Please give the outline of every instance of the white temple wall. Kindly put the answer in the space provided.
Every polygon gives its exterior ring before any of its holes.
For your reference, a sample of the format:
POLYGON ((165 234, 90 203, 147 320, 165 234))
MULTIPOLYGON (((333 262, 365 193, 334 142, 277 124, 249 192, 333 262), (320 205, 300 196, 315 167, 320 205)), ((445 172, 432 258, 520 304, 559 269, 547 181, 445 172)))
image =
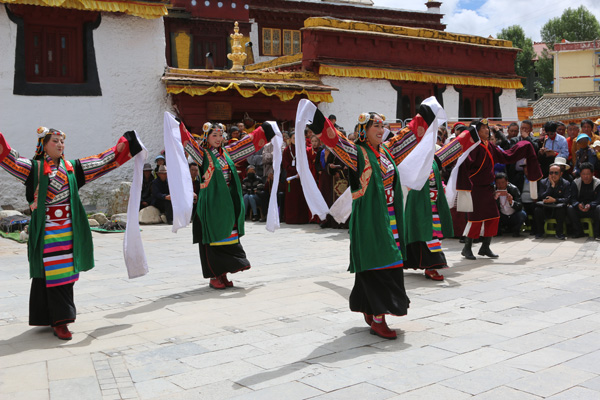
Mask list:
POLYGON ((337 124, 341 126, 349 133, 353 131, 359 115, 364 112, 378 112, 384 114, 387 120, 393 122, 396 116, 397 92, 387 80, 322 76, 321 79, 323 84, 335 87, 340 90, 331 92, 334 102, 332 103, 320 103, 319 108, 327 118, 331 113, 337 116, 337 124))
MULTIPOLYGON (((65 157, 71 159, 97 154, 115 145, 119 137, 128 130, 136 130, 149 152, 150 163, 163 147, 163 112, 168 109, 170 102, 161 78, 166 66, 164 23, 162 18, 150 20, 123 14, 103 13, 101 23, 93 32, 95 53, 102 95, 86 97, 78 96, 31 96, 13 95, 13 86, 17 27, 8 17, 4 7, 0 7, 0 55, 0 112, 0 129, 10 145, 25 157, 33 157, 37 140, 36 129, 41 126, 63 130, 67 134, 65 157)), ((105 206, 111 190, 118 187, 120 181, 131 181, 134 163, 130 161, 125 165, 81 189, 80 194, 84 204, 97 204, 100 211, 105 206)), ((27 206, 24 194, 24 186, 0 168, 0 204, 10 204, 20 209, 27 206)))

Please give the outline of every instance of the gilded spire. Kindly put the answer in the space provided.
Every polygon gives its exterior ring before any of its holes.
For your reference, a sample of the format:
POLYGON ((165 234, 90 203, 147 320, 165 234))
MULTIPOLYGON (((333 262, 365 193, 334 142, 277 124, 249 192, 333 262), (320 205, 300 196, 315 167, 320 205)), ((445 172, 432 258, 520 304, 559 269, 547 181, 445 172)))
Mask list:
POLYGON ((236 33, 230 35, 233 40, 232 47, 233 53, 228 53, 227 58, 233 62, 233 67, 232 65, 231 71, 241 72, 243 69, 244 62, 247 57, 247 53, 240 51, 242 50, 241 39, 243 35, 239 33, 239 28, 237 20, 234 26, 234 32, 236 33))

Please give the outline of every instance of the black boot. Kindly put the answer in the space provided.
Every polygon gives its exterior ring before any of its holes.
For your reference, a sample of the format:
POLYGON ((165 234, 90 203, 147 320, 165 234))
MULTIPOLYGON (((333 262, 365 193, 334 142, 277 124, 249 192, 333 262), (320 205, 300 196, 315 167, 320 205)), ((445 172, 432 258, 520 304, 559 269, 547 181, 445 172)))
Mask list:
POLYGON ((461 255, 465 257, 466 259, 471 260, 476 260, 476 257, 473 255, 472 250, 473 239, 468 237, 465 237, 465 242, 462 252, 461 250, 461 255))
POLYGON ((492 252, 490 248, 491 241, 492 237, 482 237, 482 245, 479 251, 478 250, 478 255, 483 255, 492 258, 498 258, 498 255, 492 252))

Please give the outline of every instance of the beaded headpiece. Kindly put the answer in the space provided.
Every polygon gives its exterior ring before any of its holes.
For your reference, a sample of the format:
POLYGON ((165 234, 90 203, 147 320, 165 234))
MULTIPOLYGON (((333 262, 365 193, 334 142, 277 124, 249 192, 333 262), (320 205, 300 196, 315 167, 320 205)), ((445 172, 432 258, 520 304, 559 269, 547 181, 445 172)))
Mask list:
POLYGON ((38 140, 37 144, 34 158, 41 156, 44 152, 43 142, 45 137, 49 135, 54 135, 61 136, 66 139, 66 134, 60 130, 45 128, 47 127, 39 127, 37 130, 37 134, 38 140))
POLYGON ((385 116, 381 114, 373 112, 365 112, 360 114, 358 118, 358 123, 359 127, 357 140, 362 142, 366 140, 366 127, 369 121, 375 120, 377 116, 381 117, 382 122, 385 121, 385 116))
POLYGON ((206 122, 203 126, 202 131, 203 129, 203 133, 200 135, 195 135, 195 137, 199 138, 200 142, 201 145, 206 146, 207 144, 207 139, 209 134, 214 132, 217 133, 225 133, 226 129, 224 125, 220 123, 216 123, 214 124, 210 122, 206 122))

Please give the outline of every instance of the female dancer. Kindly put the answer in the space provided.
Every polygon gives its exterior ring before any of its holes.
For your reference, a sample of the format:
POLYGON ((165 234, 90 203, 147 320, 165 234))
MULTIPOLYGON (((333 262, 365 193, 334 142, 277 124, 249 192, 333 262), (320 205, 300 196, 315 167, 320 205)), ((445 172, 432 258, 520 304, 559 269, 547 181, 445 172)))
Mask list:
POLYGON ((123 164, 143 149, 134 131, 126 132, 119 140, 116 146, 97 155, 69 161, 64 160, 65 134, 58 130, 41 127, 37 129, 38 141, 34 159, 27 159, 19 156, 18 152, 10 147, 0 132, 0 166, 20 181, 26 185, 26 197, 32 211, 29 233, 28 247, 31 282, 29 324, 33 326, 51 326, 59 339, 70 340, 73 336, 66 326, 76 320, 76 310, 73 297, 74 284, 79 278, 79 273, 94 268, 92 237, 85 211, 77 191, 84 185, 102 176, 123 164))
MULTIPOLYGON (((358 119, 359 129, 358 137, 355 142, 348 141, 318 109, 309 128, 314 132, 318 132, 321 140, 349 169, 352 198, 352 211, 350 219, 350 272, 355 273, 355 284, 350 297, 350 310, 364 313, 365 321, 371 326, 371 333, 387 339, 395 339, 397 334, 386 325, 385 314, 406 316, 410 301, 404 289, 403 271, 406 237, 402 189, 399 174, 396 165, 401 163, 413 149, 437 116, 428 105, 422 104, 417 115, 400 134, 383 143, 384 117, 374 112, 361 114, 358 119)), ((442 162, 456 160, 463 147, 456 139, 439 151, 443 156, 442 162)), ((475 143, 472 137, 461 138, 469 148, 475 143)))
POLYGON ((209 278, 209 286, 215 289, 223 289, 234 285, 225 275, 249 269, 251 265, 239 240, 244 234, 245 211, 240 180, 234 164, 244 160, 261 149, 275 134, 272 125, 266 123, 249 134, 227 146, 222 147, 224 128, 223 124, 206 122, 203 127, 203 135, 198 143, 181 122, 179 126, 182 144, 185 151, 200 167, 201 182, 193 225, 193 242, 198 243, 203 274, 204 278, 209 278))

